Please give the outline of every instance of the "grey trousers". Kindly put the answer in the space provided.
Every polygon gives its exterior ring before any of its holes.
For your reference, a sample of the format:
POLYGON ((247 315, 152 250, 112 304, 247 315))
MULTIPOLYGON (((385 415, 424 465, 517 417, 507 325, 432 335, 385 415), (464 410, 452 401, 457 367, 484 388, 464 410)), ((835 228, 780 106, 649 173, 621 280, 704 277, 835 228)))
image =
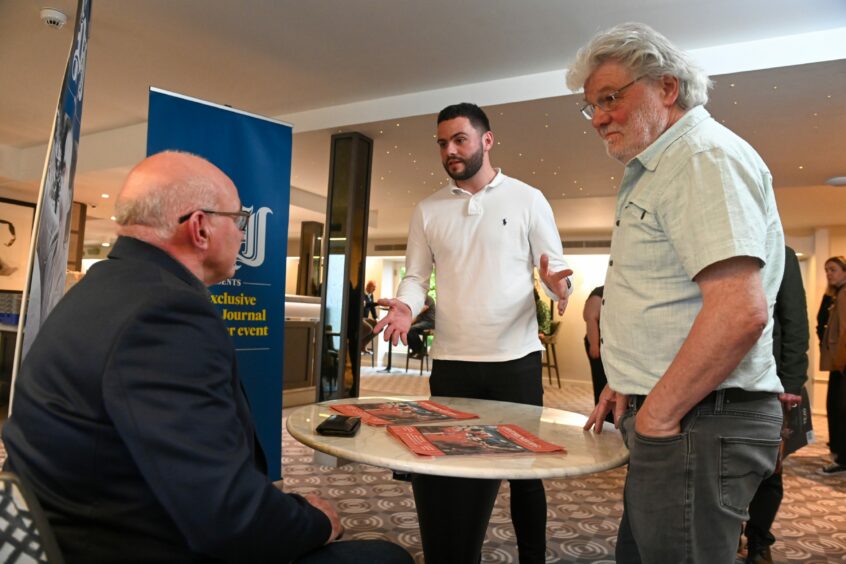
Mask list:
POLYGON ((712 394, 683 417, 681 434, 667 437, 645 437, 633 431, 637 407, 632 401, 619 426, 631 454, 624 492, 624 510, 617 539, 616 558, 619 564, 729 564, 734 563, 742 521, 748 518, 748 507, 761 481, 774 471, 779 446, 782 410, 776 394, 750 401, 726 402, 722 391, 712 394))

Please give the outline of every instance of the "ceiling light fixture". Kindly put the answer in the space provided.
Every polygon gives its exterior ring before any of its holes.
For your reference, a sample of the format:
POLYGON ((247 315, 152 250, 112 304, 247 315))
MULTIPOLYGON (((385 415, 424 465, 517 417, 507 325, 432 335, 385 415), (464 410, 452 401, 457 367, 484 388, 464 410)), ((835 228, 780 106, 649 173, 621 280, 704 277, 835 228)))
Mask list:
POLYGON ((40 17, 44 24, 53 29, 61 29, 67 22, 67 15, 55 8, 42 8, 40 12, 40 17))
POLYGON ((826 180, 826 184, 833 186, 846 186, 846 176, 835 176, 826 180))

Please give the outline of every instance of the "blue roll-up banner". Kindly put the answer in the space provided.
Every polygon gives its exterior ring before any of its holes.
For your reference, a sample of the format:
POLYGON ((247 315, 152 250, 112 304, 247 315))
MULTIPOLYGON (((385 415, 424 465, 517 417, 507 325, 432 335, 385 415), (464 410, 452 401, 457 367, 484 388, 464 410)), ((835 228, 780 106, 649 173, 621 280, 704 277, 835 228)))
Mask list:
POLYGON ((292 126, 274 120, 157 89, 151 87, 148 122, 147 154, 151 155, 167 149, 186 151, 206 158, 230 177, 238 189, 243 208, 252 212, 243 244, 238 256, 235 276, 210 288, 212 298, 228 328, 237 352, 240 376, 250 403, 259 438, 267 457, 269 476, 274 480, 281 476, 282 381, 284 340, 284 299, 292 141, 292 126))

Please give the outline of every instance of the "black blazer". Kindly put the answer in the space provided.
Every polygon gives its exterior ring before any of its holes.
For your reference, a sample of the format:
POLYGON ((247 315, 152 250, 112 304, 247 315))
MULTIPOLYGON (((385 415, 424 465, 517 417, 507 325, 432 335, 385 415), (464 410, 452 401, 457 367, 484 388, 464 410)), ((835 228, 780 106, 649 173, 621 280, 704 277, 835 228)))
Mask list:
POLYGON ((50 314, 24 362, 17 381, 13 414, 3 430, 9 469, 27 477, 43 505, 68 562, 177 562, 223 560, 235 562, 286 562, 324 543, 330 535, 329 519, 299 496, 283 494, 268 480, 264 461, 237 373, 235 353, 226 330, 202 283, 167 253, 133 238, 119 238, 107 260, 95 265, 50 314))
POLYGON ((363 318, 370 318, 374 320, 378 320, 377 304, 373 294, 371 293, 369 294, 365 293, 363 300, 363 318))
POLYGON ((809 329, 805 291, 802 281, 799 262, 794 250, 785 246, 785 271, 777 294, 774 309, 773 343, 777 372, 786 393, 799 395, 806 380, 809 363, 807 353, 809 345, 809 329))

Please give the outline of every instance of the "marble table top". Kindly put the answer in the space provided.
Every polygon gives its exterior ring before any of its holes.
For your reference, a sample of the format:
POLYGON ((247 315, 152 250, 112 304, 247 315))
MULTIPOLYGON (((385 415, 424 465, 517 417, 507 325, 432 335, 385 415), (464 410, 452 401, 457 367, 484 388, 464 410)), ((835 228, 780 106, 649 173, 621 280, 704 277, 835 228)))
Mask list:
POLYGON ((628 460, 628 452, 618 431, 606 424, 601 435, 581 429, 588 417, 576 413, 556 409, 504 402, 461 398, 416 396, 372 396, 326 402, 293 409, 287 419, 287 429, 295 439, 316 450, 341 458, 403 472, 454 477, 500 479, 549 479, 593 473, 620 466, 628 460), (428 457, 416 455, 383 428, 363 424, 355 437, 333 437, 316 434, 315 427, 334 412, 329 405, 344 403, 371 403, 383 401, 409 401, 428 399, 455 409, 478 414, 479 419, 437 424, 516 424, 542 439, 565 447, 566 453, 495 455, 472 455, 428 457))

